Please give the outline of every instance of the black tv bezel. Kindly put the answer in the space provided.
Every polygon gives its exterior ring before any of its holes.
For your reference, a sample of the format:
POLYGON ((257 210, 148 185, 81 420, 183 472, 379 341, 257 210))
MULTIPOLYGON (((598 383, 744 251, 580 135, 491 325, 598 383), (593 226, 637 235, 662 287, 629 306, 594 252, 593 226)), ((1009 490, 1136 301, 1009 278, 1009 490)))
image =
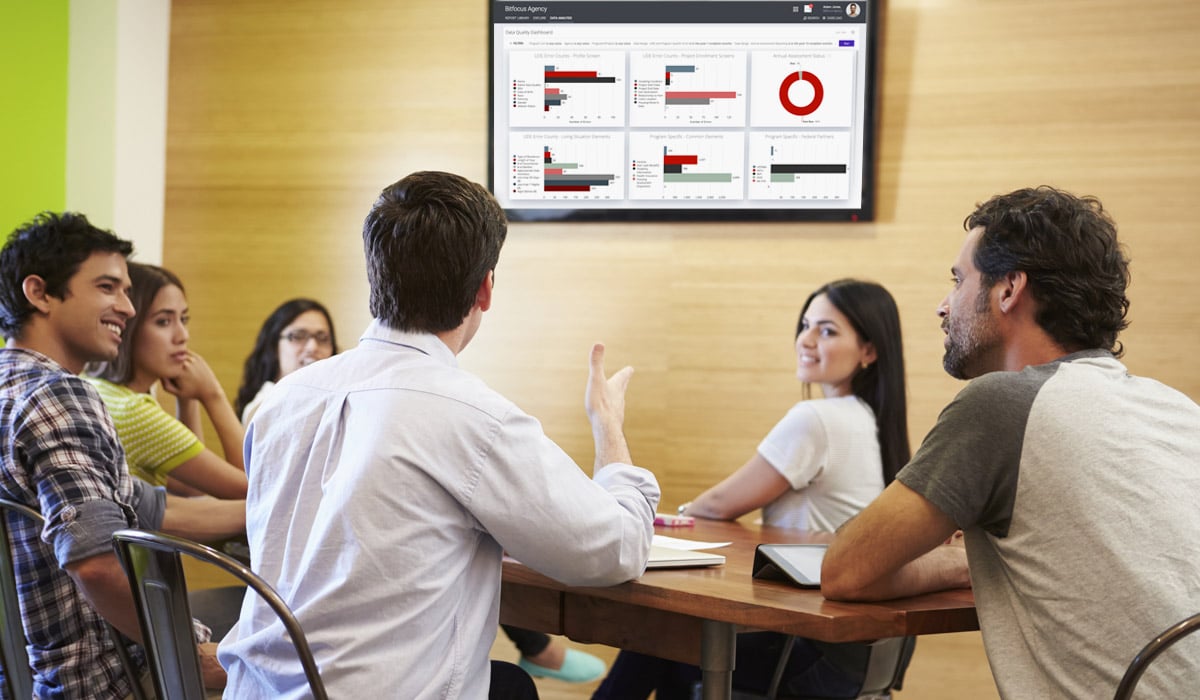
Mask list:
MULTIPOLYGON (((737 208, 724 209, 687 207, 646 209, 589 207, 585 208, 562 208, 504 207, 505 214, 511 222, 846 222, 870 222, 875 220, 878 171, 877 153, 880 136, 879 117, 882 91, 881 60, 883 12, 884 0, 858 0, 857 4, 863 7, 866 36, 866 80, 864 114, 862 198, 859 208, 771 208, 767 209, 737 208)), ((489 191, 495 193, 495 90, 497 82, 495 60, 495 11, 505 3, 497 0, 488 0, 488 152, 487 179, 489 191)), ((555 0, 542 0, 538 5, 547 7, 566 4, 555 0)), ((838 0, 822 4, 849 4, 849 0, 838 0)), ((667 2, 684 0, 657 0, 667 2)))

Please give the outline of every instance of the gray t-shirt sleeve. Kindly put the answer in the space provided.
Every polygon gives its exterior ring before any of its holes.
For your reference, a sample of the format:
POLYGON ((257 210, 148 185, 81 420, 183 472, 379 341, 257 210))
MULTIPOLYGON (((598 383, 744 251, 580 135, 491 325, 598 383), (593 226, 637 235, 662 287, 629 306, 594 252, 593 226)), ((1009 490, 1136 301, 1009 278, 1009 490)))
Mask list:
POLYGON ((1039 389, 1052 372, 1037 368, 1018 372, 993 372, 976 379, 966 386, 944 410, 910 462, 897 476, 898 480, 924 497, 949 516, 961 528, 979 527, 998 537, 1006 536, 1011 522, 1024 435, 1030 410, 1039 389))

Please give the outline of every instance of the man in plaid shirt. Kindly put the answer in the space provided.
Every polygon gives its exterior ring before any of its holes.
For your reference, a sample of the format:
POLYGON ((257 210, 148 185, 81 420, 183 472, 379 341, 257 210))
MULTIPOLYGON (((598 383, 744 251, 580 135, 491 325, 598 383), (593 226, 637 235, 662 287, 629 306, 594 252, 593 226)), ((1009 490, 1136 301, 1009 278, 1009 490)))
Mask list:
MULTIPOLYGON (((9 345, 0 351, 0 496, 39 510, 47 522, 41 532, 27 517, 9 516, 23 625, 38 698, 126 698, 131 690, 102 617, 135 641, 141 638, 129 586, 112 550, 111 533, 126 526, 159 529, 202 540, 228 536, 244 530, 244 502, 177 498, 128 475, 124 453, 102 401, 92 386, 78 377, 86 363, 115 359, 125 325, 133 315, 126 262, 133 245, 89 224, 83 215, 46 213, 14 231, 0 254, 0 327, 9 345)), ((206 682, 223 685, 223 673, 206 647, 206 682)))

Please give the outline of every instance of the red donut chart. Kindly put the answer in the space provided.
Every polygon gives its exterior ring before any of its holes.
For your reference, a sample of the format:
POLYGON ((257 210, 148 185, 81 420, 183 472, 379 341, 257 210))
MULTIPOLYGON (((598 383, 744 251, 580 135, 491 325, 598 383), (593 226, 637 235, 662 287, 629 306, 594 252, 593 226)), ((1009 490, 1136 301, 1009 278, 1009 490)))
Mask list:
POLYGON ((822 83, 817 76, 807 71, 793 72, 786 77, 781 84, 779 92, 780 101, 785 110, 796 116, 806 116, 814 112, 822 103, 824 91, 822 83), (792 85, 803 79, 812 86, 814 92, 812 100, 807 105, 797 105, 792 102, 789 96, 789 91, 792 85))

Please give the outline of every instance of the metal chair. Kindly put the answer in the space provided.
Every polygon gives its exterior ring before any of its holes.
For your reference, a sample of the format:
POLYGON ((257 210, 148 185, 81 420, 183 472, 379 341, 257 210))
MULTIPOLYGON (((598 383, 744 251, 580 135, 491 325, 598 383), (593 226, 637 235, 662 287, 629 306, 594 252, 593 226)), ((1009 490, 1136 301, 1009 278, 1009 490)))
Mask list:
POLYGON ((1127 700, 1132 697, 1134 690, 1143 674, 1153 660, 1181 639, 1200 628, 1200 612, 1187 618, 1173 625, 1160 634, 1142 649, 1134 658, 1128 667, 1116 690, 1114 700, 1127 700))
MULTIPOLYGON (((32 697, 32 674, 26 649, 27 641, 24 632, 17 590, 16 577, 7 512, 15 513, 31 520, 40 528, 44 527, 44 519, 39 512, 23 504, 6 499, 0 499, 0 537, 5 546, 0 547, 0 621, 2 625, 0 632, 0 658, 3 664, 4 689, 10 698, 23 698, 32 697)), ((131 684, 134 700, 146 700, 140 684, 140 671, 129 655, 127 647, 130 641, 105 621, 106 628, 112 639, 121 664, 131 684)))
MULTIPOLYGON (((863 685, 856 697, 861 699, 888 697, 893 689, 898 689, 904 673, 915 647, 915 636, 880 639, 870 644, 871 649, 867 664, 863 685)), ((779 695, 779 691, 795 641, 795 636, 788 636, 777 664, 770 684, 765 694, 756 694, 734 690, 733 695, 734 700, 806 700, 784 695, 779 695)))
MULTIPOLYGON (((26 650, 27 641, 24 633, 17 591, 16 577, 7 516, 0 513, 0 532, 5 546, 0 554, 0 620, 3 624, 0 634, 0 655, 2 655, 4 688, 7 698, 32 698, 32 675, 26 650)), ((0 505, 6 510, 18 512, 36 521, 43 520, 38 512, 11 501, 0 500, 0 505)))
POLYGON ((269 584, 239 561, 210 547, 181 538, 145 530, 125 529, 114 533, 114 548, 131 584, 147 654, 159 700, 203 700, 205 694, 197 649, 193 635, 181 554, 218 566, 246 583, 274 610, 287 630, 303 668, 315 700, 327 700, 327 695, 304 632, 288 606, 269 584))

